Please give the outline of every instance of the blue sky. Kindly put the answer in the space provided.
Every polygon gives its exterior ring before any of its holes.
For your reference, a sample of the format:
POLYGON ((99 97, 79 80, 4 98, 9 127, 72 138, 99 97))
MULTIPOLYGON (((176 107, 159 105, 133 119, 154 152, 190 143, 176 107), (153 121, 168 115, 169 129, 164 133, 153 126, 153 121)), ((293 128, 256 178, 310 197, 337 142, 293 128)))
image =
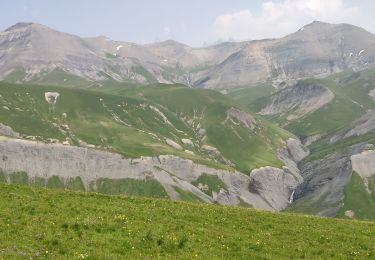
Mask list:
POLYGON ((270 0, 266 1, 258 0, 138 0, 131 1, 127 0, 66 0, 62 1, 40 0, 6 0, 1 2, 0 31, 18 22, 35 22, 43 24, 58 30, 86 37, 104 35, 115 40, 124 40, 133 42, 144 43, 173 39, 194 46, 200 46, 206 43, 211 44, 218 41, 229 40, 246 40, 279 37, 292 32, 314 20, 320 20, 337 23, 344 22, 361 26, 370 31, 375 32, 375 21, 372 16, 375 11, 375 0, 270 0))

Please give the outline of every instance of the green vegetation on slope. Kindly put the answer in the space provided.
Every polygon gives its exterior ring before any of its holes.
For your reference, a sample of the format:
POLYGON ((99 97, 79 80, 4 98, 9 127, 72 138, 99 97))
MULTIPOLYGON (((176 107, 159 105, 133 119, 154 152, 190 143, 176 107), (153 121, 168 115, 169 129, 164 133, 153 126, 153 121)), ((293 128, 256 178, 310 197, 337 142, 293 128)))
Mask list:
POLYGON ((47 142, 51 139, 65 140, 72 144, 78 145, 82 141, 96 146, 101 149, 105 149, 117 152, 127 157, 153 156, 163 154, 170 154, 193 160, 197 162, 220 168, 229 168, 221 164, 210 160, 206 157, 197 153, 193 155, 177 150, 166 144, 164 138, 169 138, 178 141, 183 138, 194 138, 194 132, 174 114, 156 104, 123 96, 118 96, 89 91, 48 86, 16 85, 5 83, 0 83, 0 122, 11 127, 16 131, 26 136, 30 136, 47 142), (56 92, 60 94, 54 106, 48 104, 44 97, 45 92, 56 92), (164 118, 150 106, 156 107, 173 124, 166 124, 164 118))
POLYGON ((226 113, 229 108, 239 106, 236 102, 221 94, 215 91, 204 89, 192 89, 182 85, 167 85, 160 84, 152 86, 134 86, 128 87, 124 85, 110 85, 96 90, 121 96, 131 97, 159 104, 178 117, 193 121, 194 125, 198 125, 206 130, 207 137, 206 142, 219 150, 223 156, 235 164, 236 168, 244 172, 248 172, 252 169, 267 165, 278 167, 283 166, 277 156, 277 151, 283 144, 282 140, 292 136, 291 134, 286 131, 281 129, 257 116, 256 116, 261 128, 257 131, 251 131, 240 124, 233 124, 227 117, 226 113))
POLYGON ((159 84, 148 86, 107 83, 100 88, 88 90, 64 88, 51 86, 17 85, 6 83, 0 83, 0 122, 29 138, 50 142, 57 140, 75 145, 81 145, 85 142, 98 148, 117 152, 129 158, 167 154, 174 155, 216 168, 231 170, 235 168, 248 174, 252 169, 267 166, 281 167, 282 163, 277 156, 277 150, 284 145, 284 140, 292 135, 255 115, 258 124, 256 129, 248 129, 243 125, 228 118, 227 110, 237 106, 236 102, 215 91, 202 89, 192 89, 182 85, 167 85, 159 84), (56 92, 60 94, 55 105, 49 105, 44 98, 45 92, 56 92), (216 147, 220 153, 213 153, 203 150, 202 145, 208 145, 216 147), (182 150, 176 149, 166 143, 167 138, 182 146, 182 150), (182 143, 182 139, 190 139, 193 145, 182 143))
POLYGON ((116 180, 110 179, 98 179, 96 182, 96 191, 100 193, 118 195, 122 194, 132 196, 154 197, 159 198, 168 198, 168 195, 163 187, 157 180, 153 179, 142 180, 128 179, 120 179, 116 180))
POLYGON ((250 109, 251 111, 258 112, 261 110, 267 100, 267 97, 271 96, 275 89, 269 81, 265 83, 257 84, 258 85, 238 88, 231 90, 228 94, 229 97, 237 101, 241 105, 250 109))
POLYGON ((274 259, 318 258, 323 259, 331 258, 338 259, 375 258, 375 223, 322 218, 282 213, 275 213, 250 209, 161 200, 120 197, 85 193, 69 192, 0 184, 0 258, 52 258, 56 259, 89 258, 108 258, 112 259, 129 258, 181 258, 210 259, 219 258, 228 259, 251 258, 274 259))
POLYGON ((338 216, 345 217, 345 212, 349 210, 353 211, 355 219, 360 219, 375 220, 375 190, 373 184, 375 180, 371 178, 369 188, 372 188, 372 196, 368 193, 362 179, 358 174, 354 172, 352 176, 351 182, 346 186, 344 192, 345 192, 344 205, 339 211, 338 216))
POLYGON ((196 181, 192 182, 193 185, 199 188, 208 195, 211 196, 212 196, 213 192, 214 192, 218 193, 221 189, 225 189, 227 188, 225 184, 219 177, 215 175, 212 175, 206 174, 205 173, 200 176, 199 177, 196 181))

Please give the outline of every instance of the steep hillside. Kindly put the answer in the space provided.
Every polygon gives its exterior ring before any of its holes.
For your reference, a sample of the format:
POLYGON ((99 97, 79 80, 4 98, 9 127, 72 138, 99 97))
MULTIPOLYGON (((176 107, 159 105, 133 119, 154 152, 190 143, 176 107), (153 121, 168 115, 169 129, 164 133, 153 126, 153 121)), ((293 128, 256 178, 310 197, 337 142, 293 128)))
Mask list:
POLYGON ((0 88, 0 134, 7 136, 0 138, 0 167, 6 182, 32 184, 49 187, 69 188, 113 194, 121 194, 166 197, 173 199, 199 200, 204 202, 237 205, 247 205, 279 211, 289 205, 289 197, 301 180, 295 165, 301 158, 293 159, 288 147, 299 154, 301 143, 292 139, 293 135, 258 116, 254 116, 220 93, 211 90, 193 89, 180 85, 161 85, 145 86, 109 85, 98 88, 101 92, 45 86, 16 85, 1 83, 0 88), (272 192, 267 191, 272 186, 272 192))
POLYGON ((375 85, 373 74, 374 70, 371 69, 359 72, 354 72, 350 70, 322 79, 309 79, 286 83, 279 88, 272 87, 271 83, 255 86, 251 88, 243 88, 230 92, 229 96, 251 110, 265 115, 272 121, 289 130, 301 138, 310 151, 310 155, 303 159, 298 165, 303 181, 293 195, 294 201, 288 210, 328 216, 342 216, 354 218, 375 219, 372 210, 372 189, 370 184, 375 173, 374 168, 371 163, 371 156, 375 143, 375 125, 374 116, 375 102, 373 96, 375 85))
POLYGON ((233 207, 211 206, 202 204, 173 202, 164 200, 133 198, 49 190, 44 189, 0 184, 0 235, 2 239, 0 246, 0 256, 6 258, 173 258, 182 256, 190 258, 276 258, 280 259, 301 258, 373 258, 375 254, 374 242, 375 232, 375 223, 321 218, 282 213, 273 213, 233 207))
MULTIPOLYGON (((221 94, 212 91, 191 89, 181 85, 161 85, 150 87, 132 87, 120 86, 116 94, 111 94, 54 87, 49 87, 1 84, 0 89, 1 114, 0 119, 3 124, 12 127, 14 131, 18 132, 31 139, 38 139, 52 142, 56 141, 79 145, 83 143, 105 149, 118 152, 128 157, 150 156, 164 154, 174 154, 187 158, 210 158, 219 163, 226 164, 247 172, 254 168, 267 165, 281 166, 277 156, 277 149, 283 147, 283 141, 292 135, 260 119, 234 107, 237 105, 221 94), (48 103, 45 96, 49 92, 59 94, 54 103, 48 103), (241 154, 234 148, 241 148, 241 154), (227 142, 222 142, 224 135, 227 142)), ((110 88, 105 88, 104 92, 111 92, 110 88)))

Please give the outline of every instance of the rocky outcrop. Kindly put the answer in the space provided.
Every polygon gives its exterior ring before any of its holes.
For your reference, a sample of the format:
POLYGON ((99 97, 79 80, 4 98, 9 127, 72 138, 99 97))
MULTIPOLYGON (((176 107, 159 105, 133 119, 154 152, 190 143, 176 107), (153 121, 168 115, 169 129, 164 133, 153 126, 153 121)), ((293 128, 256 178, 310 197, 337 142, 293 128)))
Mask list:
POLYGON ((143 180, 149 178, 153 178, 163 185, 170 198, 175 199, 180 198, 173 187, 178 187, 183 190, 194 194, 204 202, 235 205, 242 201, 257 208, 272 210, 280 210, 286 207, 289 198, 298 181, 293 175, 282 170, 268 167, 253 171, 250 176, 239 172, 214 169, 204 165, 197 164, 190 160, 168 155, 163 155, 155 157, 143 157, 135 159, 126 159, 117 154, 85 147, 77 147, 59 144, 49 144, 12 138, 0 137, 0 169, 8 173, 24 171, 32 179, 38 177, 46 179, 56 175, 62 179, 80 177, 86 189, 98 180, 104 178, 113 180, 120 179, 134 179, 143 180), (225 184, 226 189, 210 196, 206 194, 193 184, 202 174, 215 175, 225 184))
POLYGON ((170 146, 178 150, 182 150, 182 149, 181 145, 172 140, 168 138, 166 138, 166 143, 170 146))
POLYGON ((360 175, 364 182, 367 191, 371 194, 373 192, 369 189, 368 185, 368 181, 370 177, 375 176, 375 151, 371 150, 369 150, 358 154, 352 155, 350 158, 352 165, 353 171, 354 171, 360 175))
POLYGON ((307 162, 300 166, 301 174, 304 180, 302 184, 297 187, 295 194, 295 203, 299 204, 299 199, 303 200, 303 207, 307 208, 309 204, 313 211, 312 213, 324 216, 336 216, 337 212, 342 206, 342 202, 344 198, 344 188, 351 180, 352 172, 353 170, 351 156, 360 153, 372 147, 372 145, 362 143, 349 147, 342 151, 335 153, 324 158, 316 160, 311 162, 307 162))
POLYGON ((298 163, 302 160, 307 156, 309 155, 309 150, 303 146, 301 142, 300 141, 296 139, 292 138, 288 139, 286 144, 287 144, 286 148, 279 150, 278 154, 279 158, 285 165, 285 171, 292 173, 300 184, 303 180, 298 167, 298 163))
POLYGON ((375 89, 374 89, 370 91, 368 95, 374 99, 375 102, 375 89))
POLYGON ((229 119, 233 121, 241 124, 245 127, 251 130, 253 130, 257 127, 257 123, 254 117, 250 114, 233 107, 232 107, 228 110, 227 111, 227 120, 229 119))
POLYGON ((287 140, 287 148, 291 158, 292 159, 297 163, 301 161, 305 158, 310 154, 309 150, 302 145, 301 141, 296 139, 291 138, 287 140))
POLYGON ((357 154, 353 155, 350 159, 351 159, 353 170, 359 174, 362 178, 366 178, 375 175, 375 151, 371 150, 370 150, 357 154))
POLYGON ((286 115, 288 120, 292 120, 314 111, 318 109, 328 103, 334 98, 334 94, 328 89, 320 85, 314 84, 307 84, 299 83, 294 86, 283 89, 278 92, 269 98, 271 99, 266 106, 259 112, 263 115, 272 115, 279 114, 286 115))
POLYGON ((250 175, 251 180, 249 188, 252 193, 258 194, 273 208, 277 210, 281 210, 285 208, 289 205, 290 199, 294 191, 297 187, 299 183, 298 179, 292 174, 280 169, 272 167, 264 167, 259 169, 253 170, 250 175))
POLYGON ((2 135, 12 137, 20 137, 20 134, 14 131, 12 128, 1 123, 0 124, 0 135, 2 135))

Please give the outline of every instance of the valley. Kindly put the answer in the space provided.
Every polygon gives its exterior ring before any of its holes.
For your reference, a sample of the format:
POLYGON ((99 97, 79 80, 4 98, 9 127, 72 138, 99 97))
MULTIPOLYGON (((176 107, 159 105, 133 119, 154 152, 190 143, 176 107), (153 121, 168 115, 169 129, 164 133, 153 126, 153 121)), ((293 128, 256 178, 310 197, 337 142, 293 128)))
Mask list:
MULTIPOLYGON (((375 124, 375 79, 374 75, 375 35, 353 25, 313 22, 294 33, 278 39, 241 42, 229 42, 202 48, 194 48, 172 41, 149 44, 136 44, 111 40, 104 37, 84 38, 56 31, 40 24, 19 23, 0 33, 0 179, 4 189, 19 189, 23 192, 40 191, 44 188, 58 189, 50 194, 65 194, 63 190, 164 199, 202 203, 195 206, 210 209, 208 203, 349 219, 375 220, 375 170, 374 166, 375 124), (12 186, 27 185, 32 187, 12 186)), ((167 205, 186 205, 163 201, 167 205)))

